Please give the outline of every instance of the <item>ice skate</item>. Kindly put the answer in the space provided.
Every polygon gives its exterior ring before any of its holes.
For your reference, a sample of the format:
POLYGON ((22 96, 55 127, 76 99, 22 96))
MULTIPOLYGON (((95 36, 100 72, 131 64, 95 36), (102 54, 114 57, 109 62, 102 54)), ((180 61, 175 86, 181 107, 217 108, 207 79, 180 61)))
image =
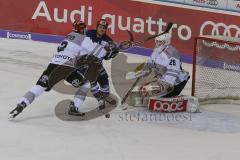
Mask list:
POLYGON ((79 112, 77 107, 74 106, 74 102, 71 101, 69 107, 68 115, 69 113, 69 115, 78 116, 85 116, 85 113, 81 112, 79 112))
POLYGON ((23 111, 23 110, 26 106, 26 103, 24 102, 22 102, 16 105, 18 106, 13 110, 10 112, 10 116, 9 119, 13 119, 14 118, 23 111))
POLYGON ((109 94, 104 94, 103 92, 103 97, 105 101, 112 105, 115 105, 116 104, 116 100, 112 98, 109 94))
POLYGON ((106 106, 105 107, 105 103, 104 99, 101 99, 97 102, 99 102, 99 110, 104 110, 106 106))

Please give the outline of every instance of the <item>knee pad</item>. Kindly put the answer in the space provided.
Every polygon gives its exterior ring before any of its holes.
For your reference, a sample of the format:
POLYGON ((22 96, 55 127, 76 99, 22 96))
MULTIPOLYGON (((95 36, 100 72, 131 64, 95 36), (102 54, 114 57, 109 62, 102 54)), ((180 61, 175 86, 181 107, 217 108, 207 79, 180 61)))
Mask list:
POLYGON ((84 84, 86 81, 82 73, 78 70, 74 70, 65 80, 71 84, 73 84, 71 85, 77 88, 84 84))
POLYGON ((36 84, 37 85, 42 86, 40 87, 46 88, 46 92, 47 91, 51 90, 51 87, 49 85, 49 77, 46 73, 46 71, 44 71, 40 78, 38 80, 36 84))
POLYGON ((41 87, 45 88, 45 91, 50 91, 52 87, 52 86, 49 85, 49 79, 52 72, 56 69, 58 65, 54 64, 49 64, 46 70, 44 70, 44 71, 38 80, 36 84, 37 85, 41 86, 41 87))

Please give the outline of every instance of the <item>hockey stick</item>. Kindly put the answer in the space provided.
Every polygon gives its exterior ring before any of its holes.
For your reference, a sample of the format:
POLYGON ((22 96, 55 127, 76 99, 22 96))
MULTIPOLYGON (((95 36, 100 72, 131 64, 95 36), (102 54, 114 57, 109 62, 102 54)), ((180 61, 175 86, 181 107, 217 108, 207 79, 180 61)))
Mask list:
POLYGON ((145 42, 155 38, 164 34, 169 33, 169 32, 171 29, 173 25, 172 21, 171 23, 170 21, 167 26, 165 31, 159 34, 148 37, 145 39, 135 42, 133 40, 133 36, 131 32, 127 30, 127 33, 128 31, 130 37, 130 41, 124 41, 120 43, 119 48, 119 49, 124 50, 128 49, 129 48, 140 44, 145 43, 145 42), (127 47, 123 47, 126 45, 127 45, 127 47))
POLYGON ((164 34, 169 33, 169 32, 171 29, 173 25, 172 21, 171 23, 170 21, 167 26, 165 31, 159 34, 151 36, 143 40, 136 42, 133 43, 133 46, 141 44, 147 41, 155 38, 164 34))
POLYGON ((120 50, 124 50, 130 48, 131 47, 133 46, 131 46, 134 41, 134 38, 132 32, 131 32, 128 30, 126 30, 129 36, 129 40, 126 40, 120 43, 117 48, 120 50))
POLYGON ((129 36, 129 40, 133 42, 134 40, 133 34, 128 30, 125 31, 127 31, 129 36))
POLYGON ((130 94, 139 81, 140 81, 141 77, 138 77, 134 83, 133 83, 131 87, 123 98, 121 102, 122 105, 126 100, 127 98, 130 94))

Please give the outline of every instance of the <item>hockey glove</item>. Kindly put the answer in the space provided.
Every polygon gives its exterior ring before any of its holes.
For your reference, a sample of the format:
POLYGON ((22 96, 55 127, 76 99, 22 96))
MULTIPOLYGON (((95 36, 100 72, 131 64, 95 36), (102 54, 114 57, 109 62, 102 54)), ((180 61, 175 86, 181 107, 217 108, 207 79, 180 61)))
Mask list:
POLYGON ((106 60, 113 58, 119 53, 119 49, 120 50, 115 42, 110 42, 103 48, 107 51, 107 55, 103 58, 106 60))

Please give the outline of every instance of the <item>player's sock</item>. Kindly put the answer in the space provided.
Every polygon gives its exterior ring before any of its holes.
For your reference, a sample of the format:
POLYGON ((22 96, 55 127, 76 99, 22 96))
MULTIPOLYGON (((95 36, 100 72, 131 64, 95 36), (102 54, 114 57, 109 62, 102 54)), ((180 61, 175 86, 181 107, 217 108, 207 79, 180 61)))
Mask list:
POLYGON ((79 112, 80 110, 80 108, 83 103, 85 100, 87 93, 89 90, 89 86, 87 85, 90 85, 86 83, 80 87, 75 94, 73 102, 74 102, 74 106, 78 109, 79 112))
POLYGON ((38 85, 36 85, 28 91, 18 102, 18 104, 22 103, 23 101, 26 105, 27 106, 33 102, 35 98, 39 96, 44 92, 46 88, 42 87, 38 85))
POLYGON ((75 96, 73 102, 74 102, 74 106, 79 110, 80 110, 81 106, 83 103, 85 99, 85 97, 83 96, 75 96))

